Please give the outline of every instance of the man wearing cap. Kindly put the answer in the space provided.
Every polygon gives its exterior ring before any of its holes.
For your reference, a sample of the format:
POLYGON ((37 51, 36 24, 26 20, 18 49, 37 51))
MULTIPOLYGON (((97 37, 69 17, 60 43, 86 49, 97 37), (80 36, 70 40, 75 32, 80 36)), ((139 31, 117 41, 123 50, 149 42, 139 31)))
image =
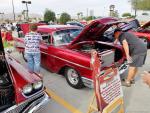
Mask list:
POLYGON ((114 38, 116 39, 114 43, 117 43, 119 41, 121 45, 122 45, 125 52, 126 57, 129 64, 129 69, 127 78, 122 83, 122 85, 129 87, 130 87, 133 82, 134 84, 134 79, 136 74, 138 70, 138 67, 142 67, 144 65, 147 53, 147 47, 144 43, 143 41, 133 34, 128 32, 123 32, 121 29, 117 28, 116 30, 115 28, 114 34, 114 38))

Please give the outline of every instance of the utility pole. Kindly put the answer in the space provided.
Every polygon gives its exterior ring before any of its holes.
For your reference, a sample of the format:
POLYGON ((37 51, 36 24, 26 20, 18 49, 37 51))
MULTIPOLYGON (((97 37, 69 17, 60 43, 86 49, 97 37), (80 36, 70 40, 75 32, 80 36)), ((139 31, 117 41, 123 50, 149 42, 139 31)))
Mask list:
POLYGON ((135 0, 135 19, 137 15, 137 0, 135 0))
POLYGON ((12 0, 12 4, 13 10, 14 22, 15 20, 15 12, 14 5, 14 1, 12 0))

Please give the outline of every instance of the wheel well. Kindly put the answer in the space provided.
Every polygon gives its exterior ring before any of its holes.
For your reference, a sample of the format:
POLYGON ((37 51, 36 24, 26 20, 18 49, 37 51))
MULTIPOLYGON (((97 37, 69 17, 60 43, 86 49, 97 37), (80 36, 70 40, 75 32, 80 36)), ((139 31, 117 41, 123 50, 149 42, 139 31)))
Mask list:
POLYGON ((69 66, 65 66, 63 67, 59 70, 58 74, 60 74, 64 76, 65 70, 67 68, 69 68, 69 66))

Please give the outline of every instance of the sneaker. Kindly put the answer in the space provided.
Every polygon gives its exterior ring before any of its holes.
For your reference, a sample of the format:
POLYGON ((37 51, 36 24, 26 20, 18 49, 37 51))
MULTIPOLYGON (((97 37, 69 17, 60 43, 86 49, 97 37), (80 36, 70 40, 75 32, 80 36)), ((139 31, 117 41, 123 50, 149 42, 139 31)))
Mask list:
POLYGON ((124 80, 126 81, 122 81, 122 86, 131 87, 131 82, 129 81, 124 80))

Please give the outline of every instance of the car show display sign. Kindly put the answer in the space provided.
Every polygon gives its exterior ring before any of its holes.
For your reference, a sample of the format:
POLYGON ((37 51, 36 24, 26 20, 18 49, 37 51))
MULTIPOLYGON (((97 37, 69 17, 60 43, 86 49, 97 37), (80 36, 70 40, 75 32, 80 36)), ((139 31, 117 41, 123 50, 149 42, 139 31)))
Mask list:
POLYGON ((108 69, 101 71, 100 70, 101 64, 101 60, 98 56, 96 51, 93 50, 91 56, 91 67, 93 70, 93 78, 95 94, 96 98, 97 108, 100 113, 124 113, 123 100, 123 94, 121 84, 121 82, 118 69, 115 67, 109 67, 108 69))

